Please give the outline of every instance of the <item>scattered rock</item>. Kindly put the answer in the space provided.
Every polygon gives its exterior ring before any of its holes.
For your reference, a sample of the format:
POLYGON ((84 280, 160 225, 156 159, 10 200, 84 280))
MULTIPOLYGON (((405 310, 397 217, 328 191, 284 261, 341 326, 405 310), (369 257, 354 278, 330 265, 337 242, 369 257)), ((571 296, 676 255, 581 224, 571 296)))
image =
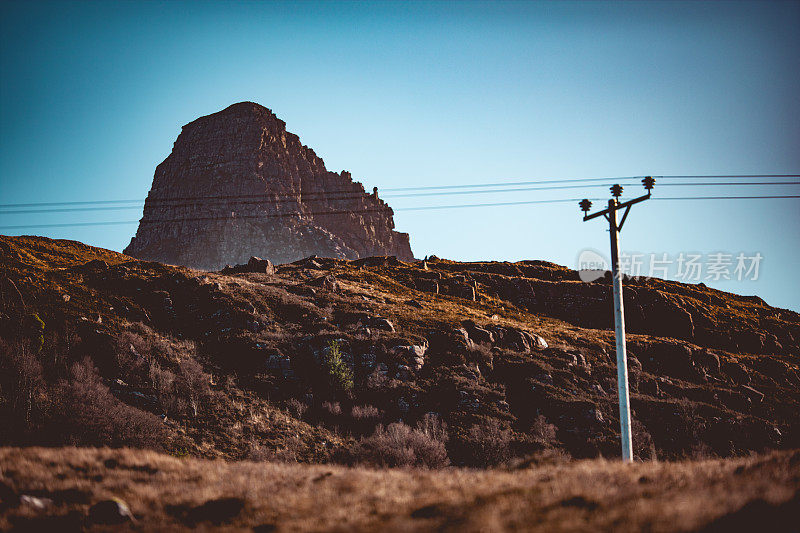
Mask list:
POLYGON ((589 500, 582 496, 575 496, 570 498, 562 500, 560 503, 561 506, 566 507, 574 507, 582 509, 590 510, 590 511, 595 509, 598 507, 598 503, 592 500, 589 500))
POLYGON ((415 280, 416 288, 421 291, 437 294, 441 291, 437 280, 424 278, 419 278, 415 280))
POLYGON ((399 266, 401 263, 397 256, 391 255, 389 256, 370 256, 355 260, 353 263, 358 266, 378 267, 381 266, 399 266))
POLYGON ((465 328, 461 327, 454 330, 455 335, 458 341, 463 341, 468 349, 473 347, 473 342, 470 338, 469 334, 465 328))
POLYGON ((234 266, 226 265, 221 271, 222 274, 251 273, 275 274, 275 268, 273 264, 270 260, 252 256, 246 264, 239 264, 234 266))
POLYGON ((407 365, 398 365, 398 370, 394 378, 403 381, 407 381, 412 379, 413 375, 410 369, 407 365))
POLYGON ((474 327, 470 329, 469 334, 470 338, 475 342, 489 344, 494 344, 494 337, 493 333, 484 328, 478 327, 474 327))
POLYGON ((741 385, 740 389, 745 395, 747 397, 754 403, 760 403, 765 399, 765 394, 749 386, 745 385, 741 385))
POLYGON ((124 523, 130 521, 135 523, 135 519, 128 506, 124 501, 118 498, 109 499, 101 501, 91 506, 89 510, 88 517, 89 521, 94 524, 111 525, 124 523))
POLYGON ((733 381, 741 385, 746 385, 750 383, 751 379, 747 369, 739 363, 735 361, 729 361, 722 364, 721 369, 722 373, 728 376, 733 381))
POLYGON ((588 410, 585 415, 587 419, 596 424, 602 424, 606 421, 601 411, 596 407, 595 407, 588 410))
POLYGON ((318 277, 310 281, 309 284, 326 290, 331 292, 335 292, 339 290, 339 284, 333 275, 329 274, 322 276, 318 277))
POLYGON ((788 380, 791 370, 788 364, 780 360, 773 357, 769 357, 765 358, 760 358, 756 360, 755 365, 756 369, 763 374, 771 378, 777 382, 784 382, 788 380))
POLYGON ((426 519, 435 518, 446 514, 441 504, 431 504, 419 508, 415 510, 411 513, 411 517, 417 519, 426 519))
POLYGON ((284 379, 290 379, 294 377, 294 372, 292 368, 291 359, 287 356, 275 354, 270 355, 266 365, 268 372, 280 376, 284 379))
POLYGON ((713 375, 719 375, 721 368, 720 359, 718 355, 706 349, 702 349, 694 352, 694 358, 697 360, 697 364, 709 373, 713 375))
POLYGON ((414 307, 418 309, 423 309, 424 307, 419 301, 411 299, 413 300, 407 300, 406 305, 413 307, 414 307))
POLYGON ((537 335, 532 335, 533 341, 531 344, 533 348, 539 350, 543 350, 548 348, 548 344, 541 336, 537 335))
POLYGON ((397 405, 398 409, 401 413, 406 413, 409 411, 410 407, 408 403, 405 399, 405 398, 400 397, 397 401, 397 405))
POLYGON ((28 495, 22 495, 18 498, 21 505, 26 505, 38 510, 43 510, 49 507, 53 504, 53 500, 48 498, 36 497, 28 495))
POLYGON ((256 272, 268 274, 274 274, 275 272, 274 266, 269 259, 262 259, 254 256, 249 259, 247 265, 251 272, 256 272))
POLYGON ((208 501, 190 511, 188 517, 191 522, 199 522, 208 521, 218 525, 228 522, 240 514, 245 505, 245 500, 237 497, 226 497, 208 501))
POLYGON ((386 318, 382 317, 372 317, 369 321, 369 325, 373 328, 386 331, 393 332, 396 330, 392 322, 386 318))

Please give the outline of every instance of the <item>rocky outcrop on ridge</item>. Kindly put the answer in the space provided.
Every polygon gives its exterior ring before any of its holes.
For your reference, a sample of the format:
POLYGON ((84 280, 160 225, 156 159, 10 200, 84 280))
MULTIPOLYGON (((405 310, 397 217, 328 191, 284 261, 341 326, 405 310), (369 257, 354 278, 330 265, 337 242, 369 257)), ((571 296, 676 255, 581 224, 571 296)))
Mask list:
POLYGON ((229 264, 245 263, 252 256, 262 257, 278 264, 291 262, 314 254, 324 257, 351 259, 380 255, 396 256, 402 260, 413 260, 408 234, 394 231, 393 210, 374 193, 366 193, 361 183, 353 182, 349 172, 334 173, 327 170, 323 161, 294 134, 286 131, 285 123, 264 107, 251 102, 241 102, 214 114, 202 117, 184 126, 170 155, 157 167, 137 233, 125 250, 126 254, 139 258, 215 271, 229 264))

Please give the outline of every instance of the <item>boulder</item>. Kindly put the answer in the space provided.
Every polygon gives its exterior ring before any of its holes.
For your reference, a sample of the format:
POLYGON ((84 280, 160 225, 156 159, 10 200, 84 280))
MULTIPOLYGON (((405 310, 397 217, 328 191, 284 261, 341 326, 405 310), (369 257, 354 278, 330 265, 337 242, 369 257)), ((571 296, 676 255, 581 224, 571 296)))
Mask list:
POLYGON ((262 259, 258 257, 252 256, 248 261, 247 266, 250 272, 262 273, 269 274, 275 274, 274 264, 268 259, 262 259))
POLYGON ((741 392, 754 403, 760 403, 765 399, 765 394, 749 386, 745 385, 741 385, 740 388, 741 392))
POLYGON ((494 344, 494 336, 492 332, 486 329, 479 327, 474 327, 469 330, 469 336, 474 342, 488 344, 494 344))
POLYGON ((463 341, 467 348, 471 348, 474 346, 473 342, 470 338, 468 331, 462 327, 460 328, 455 328, 454 332, 457 342, 463 341))
POLYGON ((767 376, 780 383, 785 382, 789 379, 791 371, 790 365, 774 357, 767 356, 756 359, 754 366, 759 372, 767 376))
POLYGON ((406 365, 398 365, 397 370, 397 374, 396 372, 395 379, 402 381, 408 381, 412 379, 413 375, 410 368, 406 365))
POLYGON ((339 290, 339 284, 335 277, 330 274, 326 274, 328 275, 321 276, 314 279, 309 282, 310 285, 321 288, 327 290, 331 292, 335 292, 339 290))
POLYGON ((378 317, 371 317, 369 321, 369 326, 375 329, 382 330, 390 332, 394 332, 395 328, 392 322, 386 318, 377 316, 378 317))
POLYGON ((735 383, 746 385, 750 383, 751 379, 749 373, 745 367, 736 361, 730 361, 722 364, 721 368, 721 372, 730 378, 735 383))
POLYGON ((644 370, 650 374, 659 375, 665 375, 681 379, 690 379, 697 378, 699 374, 694 361, 692 348, 682 343, 665 341, 643 344, 638 347, 638 353, 644 370))
POLYGON ((439 282, 433 279, 423 278, 419 278, 415 280, 416 288, 421 291, 437 294, 440 292, 439 282))
MULTIPOLYGON (((539 350, 543 350, 548 348, 548 345, 544 338, 538 335, 532 334, 527 334, 530 335, 531 341, 530 343, 532 348, 539 350)), ((527 333, 526 331, 522 333, 527 333)))
POLYGON ((717 354, 706 349, 702 349, 694 352, 693 356, 699 366, 712 375, 719 375, 721 367, 720 359, 717 354))
POLYGON ((291 359, 287 356, 275 354, 269 356, 266 365, 267 371, 273 375, 277 375, 285 379, 290 379, 294 377, 294 372, 292 368, 291 359))
POLYGON ((531 351, 531 343, 532 337, 521 330, 510 328, 509 329, 495 328, 495 334, 499 336, 502 346, 519 352, 526 353, 531 351))
POLYGON ((53 500, 49 498, 31 496, 29 495, 21 495, 19 498, 19 502, 21 505, 28 506, 36 510, 43 510, 53 505, 53 500))
POLYGON ((118 525, 127 522, 134 522, 135 519, 128 506, 124 501, 118 498, 113 498, 98 502, 90 507, 88 514, 89 523, 103 525, 118 525))

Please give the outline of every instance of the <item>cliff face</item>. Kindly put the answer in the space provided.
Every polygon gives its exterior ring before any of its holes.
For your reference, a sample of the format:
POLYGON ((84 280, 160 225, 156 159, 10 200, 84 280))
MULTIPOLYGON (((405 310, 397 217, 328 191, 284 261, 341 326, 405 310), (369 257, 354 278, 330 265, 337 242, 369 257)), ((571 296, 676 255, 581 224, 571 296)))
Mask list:
POLYGON ((323 161, 295 135, 286 131, 285 124, 269 110, 253 102, 243 102, 198 119, 183 127, 171 154, 157 167, 137 233, 124 253, 138 258, 216 271, 227 264, 244 263, 251 256, 265 257, 276 263, 287 263, 314 254, 326 257, 353 259, 376 255, 393 255, 402 260, 413 260, 408 234, 394 231, 393 212, 387 204, 372 194, 365 193, 363 185, 352 180, 348 172, 336 173, 327 171, 323 161))

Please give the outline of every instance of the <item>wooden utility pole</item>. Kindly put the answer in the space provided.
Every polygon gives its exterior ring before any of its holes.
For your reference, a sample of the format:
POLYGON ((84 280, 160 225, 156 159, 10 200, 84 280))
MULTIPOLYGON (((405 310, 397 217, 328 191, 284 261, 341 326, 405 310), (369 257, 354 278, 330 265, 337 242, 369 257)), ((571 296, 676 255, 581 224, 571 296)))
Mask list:
POLYGON ((588 215, 592 202, 587 199, 582 200, 578 205, 584 213, 584 221, 603 216, 608 220, 610 233, 614 310, 616 345, 619 406, 622 455, 623 462, 631 462, 633 459, 627 362, 622 281, 622 274, 619 263, 619 234, 626 219, 632 205, 649 199, 655 180, 649 176, 641 180, 648 194, 635 199, 620 203, 618 198, 622 195, 623 187, 617 183, 611 187, 611 192, 614 197, 608 201, 608 206, 605 210, 588 215), (617 210, 626 208, 621 220, 617 223, 617 210))

